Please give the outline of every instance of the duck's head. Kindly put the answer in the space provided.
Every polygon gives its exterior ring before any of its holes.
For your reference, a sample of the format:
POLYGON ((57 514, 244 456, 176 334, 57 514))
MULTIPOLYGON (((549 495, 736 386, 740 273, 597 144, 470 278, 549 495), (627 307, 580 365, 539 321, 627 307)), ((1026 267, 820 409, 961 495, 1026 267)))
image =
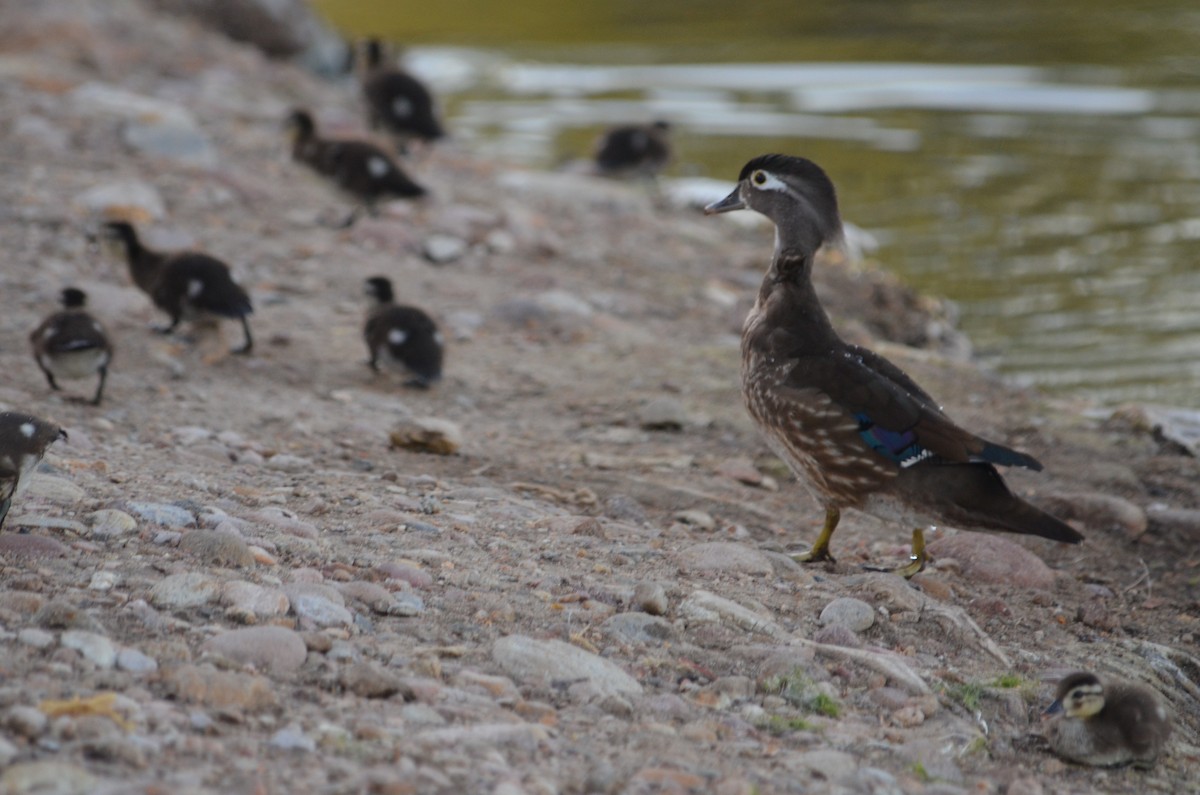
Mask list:
POLYGON ((1097 675, 1087 672, 1076 672, 1064 677, 1057 686, 1056 699, 1044 713, 1048 715, 1061 712, 1072 718, 1087 718, 1095 715, 1103 709, 1105 703, 1104 688, 1097 675))
POLYGON ((285 122, 285 128, 293 143, 308 139, 315 135, 316 129, 312 115, 306 110, 297 108, 290 112, 285 122))
POLYGON ((366 279, 365 286, 365 294, 379 303, 391 303, 394 299, 394 295, 392 283, 387 277, 377 276, 366 279))
POLYGON ((841 241, 842 228, 834 185, 823 169, 809 159, 779 154, 768 154, 754 158, 742 168, 736 188, 724 198, 705 207, 706 215, 751 208, 771 219, 779 230, 780 241, 785 247, 799 250, 810 256, 823 244, 841 241))
POLYGON ((60 294, 60 301, 63 307, 68 309, 83 308, 86 303, 87 297, 84 291, 74 287, 65 287, 60 294))

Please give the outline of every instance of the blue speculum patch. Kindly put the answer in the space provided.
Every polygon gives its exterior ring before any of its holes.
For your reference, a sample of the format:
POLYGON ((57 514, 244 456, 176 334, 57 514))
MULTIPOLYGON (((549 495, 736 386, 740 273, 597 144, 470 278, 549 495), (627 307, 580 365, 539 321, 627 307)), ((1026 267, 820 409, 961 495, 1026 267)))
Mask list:
POLYGON ((932 454, 917 443, 915 431, 909 430, 898 432, 878 426, 865 414, 859 413, 854 416, 859 424, 859 435, 873 450, 903 467, 909 467, 932 454))

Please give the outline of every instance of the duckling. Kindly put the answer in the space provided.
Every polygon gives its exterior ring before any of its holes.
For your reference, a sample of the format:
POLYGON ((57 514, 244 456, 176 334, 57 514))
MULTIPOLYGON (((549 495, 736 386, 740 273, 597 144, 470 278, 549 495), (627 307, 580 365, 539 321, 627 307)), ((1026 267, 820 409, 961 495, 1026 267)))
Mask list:
POLYGON ((76 379, 99 375, 99 381, 92 401, 92 405, 100 405, 113 350, 102 325, 84 309, 87 297, 83 291, 73 287, 67 287, 61 291, 62 310, 49 315, 30 335, 34 358, 53 390, 60 390, 56 378, 76 379))
POLYGON ((668 122, 660 120, 648 125, 634 125, 614 127, 606 131, 598 141, 593 160, 600 175, 613 177, 634 176, 655 176, 667 166, 671 157, 671 147, 669 139, 670 126, 668 122))
POLYGON ((402 153, 409 139, 416 139, 429 142, 443 137, 445 133, 435 114, 432 96, 426 86, 418 79, 400 69, 388 67, 384 62, 384 47, 378 38, 370 38, 363 44, 364 72, 362 80, 362 92, 367 109, 368 121, 372 129, 383 129, 396 138, 402 153))
POLYGON ((51 444, 59 439, 67 439, 67 433, 55 423, 22 412, 0 412, 0 527, 2 527, 11 505, 12 499, 21 492, 28 483, 28 476, 38 464, 51 444))
POLYGON ((1055 701, 1044 713, 1052 716, 1044 734, 1056 754, 1074 762, 1096 766, 1111 766, 1132 763, 1138 767, 1150 767, 1163 751, 1171 732, 1170 716, 1155 694, 1148 688, 1125 681, 1102 680, 1093 673, 1080 671, 1067 675, 1058 683, 1055 701))
POLYGON ((363 332, 370 356, 368 364, 376 372, 380 372, 380 361, 389 366, 409 373, 413 376, 405 384, 425 389, 441 378, 443 355, 443 338, 433 320, 419 308, 395 304, 392 282, 385 277, 377 276, 366 280, 366 293, 374 301, 367 314, 363 332))
POLYGON ((249 296, 243 288, 233 281, 229 268, 225 263, 209 255, 198 252, 165 253, 152 250, 142 245, 133 225, 120 221, 104 224, 104 237, 123 247, 132 279, 139 288, 152 298, 154 304, 170 316, 170 324, 156 329, 161 333, 171 334, 183 319, 194 320, 221 317, 238 319, 243 327, 244 343, 231 352, 238 354, 249 354, 254 347, 248 317, 254 311, 249 296))
POLYGON ((389 155, 376 145, 363 140, 332 140, 319 137, 311 114, 301 108, 291 111, 287 124, 292 137, 292 157, 332 181, 346 193, 361 203, 340 226, 348 227, 356 221, 364 205, 373 215, 377 201, 389 198, 417 198, 425 195, 428 191, 411 180, 389 155))

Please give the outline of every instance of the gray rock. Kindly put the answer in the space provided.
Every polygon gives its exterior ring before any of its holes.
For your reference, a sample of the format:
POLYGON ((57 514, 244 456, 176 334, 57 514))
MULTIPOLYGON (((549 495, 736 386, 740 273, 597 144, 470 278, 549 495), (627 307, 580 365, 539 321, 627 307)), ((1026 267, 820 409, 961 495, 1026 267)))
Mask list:
POLYGON ((743 544, 722 541, 697 544, 685 548, 679 555, 680 566, 686 570, 694 572, 731 572, 747 574, 755 576, 771 576, 775 570, 769 558, 758 550, 743 544))
POLYGON ((315 539, 319 537, 319 530, 315 525, 300 519, 295 513, 277 507, 267 507, 255 512, 249 517, 253 520, 261 522, 274 527, 288 534, 303 538, 315 539))
POLYGON ((285 627, 268 625, 238 629, 222 633, 207 640, 201 646, 202 651, 219 655, 244 665, 252 665, 261 671, 268 671, 276 675, 288 674, 298 669, 305 661, 307 654, 306 644, 298 633, 285 627))
POLYGON ((189 117, 174 118, 151 118, 127 122, 122 129, 122 138, 125 144, 135 151, 150 156, 172 160, 188 166, 210 168, 216 165, 218 161, 216 150, 209 138, 189 117))
POLYGON ((426 259, 434 264, 445 264, 460 259, 468 250, 467 242, 457 237, 441 234, 435 234, 426 239, 423 246, 423 253, 426 259))
POLYGON ((690 624, 699 624, 712 623, 729 625, 751 632, 782 639, 789 637, 787 631, 771 619, 733 601, 704 590, 697 590, 678 607, 678 615, 690 624))
POLYGON ((4 723, 6 727, 17 735, 26 739, 36 739, 44 732, 48 724, 48 718, 41 710, 30 706, 18 705, 11 708, 6 715, 4 723))
POLYGON ((316 742, 297 727, 287 727, 276 732, 271 738, 269 742, 270 747, 286 751, 293 751, 309 753, 316 751, 316 742))
POLYGON ((210 576, 197 572, 183 572, 170 575, 154 585, 149 593, 149 601, 153 606, 165 609, 181 609, 201 606, 215 601, 220 597, 221 586, 219 582, 210 576))
POLYGON ((953 536, 939 539, 928 545, 928 554, 934 558, 953 558, 960 562, 962 575, 968 579, 986 583, 1005 584, 1024 589, 1048 589, 1052 587, 1055 576, 1053 571, 1036 555, 1015 542, 997 535, 963 531, 953 536))
POLYGON ((87 518, 91 527, 92 536, 101 539, 110 539, 133 533, 137 528, 137 522, 135 518, 124 511, 113 509, 102 509, 89 514, 87 518))
POLYGON ((38 499, 62 505, 74 505, 86 499, 87 495, 85 491, 70 480, 60 477, 36 472, 24 488, 24 495, 26 499, 38 499))
POLYGON ((398 675, 370 662, 357 662, 342 669, 339 679, 345 689, 364 698, 388 698, 401 690, 402 683, 398 675))
POLYGON ((673 397, 661 396, 651 400, 640 408, 637 415, 640 426, 645 429, 652 430, 681 430, 689 421, 687 412, 681 401, 673 397))
MULTIPOLYGON (((46 558, 58 558, 66 556, 69 550, 65 545, 55 539, 46 536, 6 532, 0 534, 0 554, 14 558, 25 558, 29 559, 46 558)), ((11 517, 8 523, 11 526, 20 526, 22 517, 11 517)))
POLYGON ((117 654, 115 646, 109 639, 100 634, 83 630, 67 630, 61 635, 60 642, 63 647, 75 649, 84 657, 101 669, 110 669, 115 666, 117 654))
POLYGON ((120 210, 127 213, 131 210, 139 211, 146 217, 159 221, 166 216, 165 203, 160 193, 150 184, 135 180, 124 180, 99 184, 76 196, 74 202, 93 216, 114 217, 120 210))
POLYGON ((50 530, 56 533, 77 537, 81 537, 87 534, 86 527, 81 523, 67 518, 40 515, 26 514, 15 518, 14 523, 25 529, 32 528, 50 530))
POLYGON ((654 616, 665 615, 669 607, 668 597, 664 588, 661 584, 648 582, 640 582, 635 587, 631 602, 632 608, 654 616))
POLYGON ((220 601, 227 609, 227 613, 230 617, 245 623, 255 623, 262 619, 285 615, 290 607, 290 601, 284 591, 245 581, 233 581, 225 584, 221 590, 220 601))
POLYGON ((180 548, 199 559, 203 564, 237 567, 252 567, 256 561, 247 543, 239 534, 226 530, 195 529, 183 534, 180 540, 180 548))
POLYGON ((118 669, 132 673, 139 674, 154 673, 158 668, 158 662, 135 648, 123 648, 117 653, 116 664, 118 669))
POLYGON ((452 421, 433 417, 409 417, 397 423, 388 434, 392 446, 415 451, 445 455, 452 455, 462 448, 463 435, 459 426, 452 421))
POLYGON ((17 637, 19 643, 39 649, 49 648, 55 641, 55 636, 51 633, 42 629, 32 628, 26 628, 19 631, 17 637))
POLYGON ((704 530, 713 530, 716 526, 716 521, 711 515, 704 511, 698 510, 684 510, 676 513, 674 517, 679 522, 704 530))
POLYGON ((144 521, 166 527, 192 527, 196 525, 196 519, 192 512, 184 508, 172 504, 134 501, 125 502, 124 506, 133 514, 144 521))
POLYGON ((862 642, 853 630, 840 624, 832 624, 816 631, 812 636, 812 640, 817 643, 853 648, 862 647, 862 642))
POLYGON ((298 456, 287 454, 278 454, 266 459, 265 464, 266 468, 284 472, 289 472, 294 473, 311 471, 313 464, 309 459, 298 456))
POLYGON ((0 776, 0 791, 8 795, 92 795, 97 792, 99 780, 86 770, 62 759, 53 758, 48 760, 15 763, 5 768, 0 776))
POLYGON ((846 752, 829 749, 819 749, 800 753, 795 761, 812 771, 822 779, 836 783, 845 781, 855 774, 859 767, 859 761, 852 755, 846 752))
POLYGON ((423 599, 415 593, 407 591, 395 593, 391 604, 388 609, 388 614, 401 617, 415 617, 425 612, 425 605, 423 599))
POLYGON ((862 632, 874 625, 875 619, 875 611, 870 605, 861 600, 848 597, 843 597, 832 600, 822 611, 819 618, 820 623, 824 626, 841 625, 855 632, 862 632))
POLYGON ((348 626, 354 623, 353 614, 343 606, 325 596, 314 593, 302 593, 290 598, 291 609, 300 620, 303 628, 319 627, 348 626))
POLYGON ((673 624, 659 617, 640 612, 617 613, 607 619, 601 626, 604 632, 619 642, 635 644, 660 645, 675 634, 673 624))
POLYGON ((601 695, 640 696, 643 691, 640 684, 614 663, 575 646, 556 640, 541 640, 519 635, 510 635, 496 640, 492 652, 493 660, 510 676, 523 682, 534 683, 585 680, 601 695))

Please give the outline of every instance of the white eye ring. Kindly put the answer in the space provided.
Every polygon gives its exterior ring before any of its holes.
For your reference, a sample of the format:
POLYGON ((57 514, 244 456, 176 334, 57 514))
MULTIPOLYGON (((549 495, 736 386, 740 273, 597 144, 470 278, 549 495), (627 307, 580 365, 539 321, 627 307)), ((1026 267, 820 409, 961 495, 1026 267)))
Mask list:
POLYGON ((758 190, 769 190, 781 192, 789 192, 789 187, 782 180, 770 173, 763 170, 756 170, 750 177, 751 184, 758 190))

